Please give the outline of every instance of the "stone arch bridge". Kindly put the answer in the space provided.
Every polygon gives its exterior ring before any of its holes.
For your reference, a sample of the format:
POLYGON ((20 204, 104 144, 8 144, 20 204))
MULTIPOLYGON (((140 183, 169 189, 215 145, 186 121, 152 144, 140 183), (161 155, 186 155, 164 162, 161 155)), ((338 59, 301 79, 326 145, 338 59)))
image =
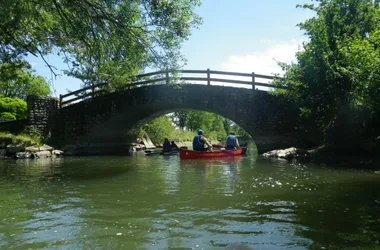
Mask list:
MULTIPOLYGON (((75 147, 77 152, 85 154, 114 153, 125 153, 134 138, 134 132, 137 127, 158 116, 179 110, 188 109, 206 111, 216 113, 233 121, 243 128, 251 135, 257 146, 259 153, 270 150, 294 146, 303 146, 308 143, 304 134, 300 134, 296 129, 297 125, 298 109, 280 96, 273 95, 266 91, 252 89, 210 85, 210 80, 216 80, 210 77, 210 72, 208 69, 207 78, 201 78, 207 81, 208 85, 190 84, 167 84, 144 86, 123 91, 110 93, 59 108, 59 101, 46 98, 29 97, 28 102, 28 124, 36 127, 45 134, 49 135, 50 141, 59 146, 70 146, 75 147)), ((252 76, 252 84, 266 86, 255 82, 252 76)), ((238 80, 234 82, 244 82, 238 80)))

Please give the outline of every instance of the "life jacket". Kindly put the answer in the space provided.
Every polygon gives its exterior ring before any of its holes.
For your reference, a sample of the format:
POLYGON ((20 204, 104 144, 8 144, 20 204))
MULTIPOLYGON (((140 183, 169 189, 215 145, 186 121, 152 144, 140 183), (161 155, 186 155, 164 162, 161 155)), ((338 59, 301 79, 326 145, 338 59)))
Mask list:
POLYGON ((227 146, 231 146, 235 147, 237 146, 236 143, 236 137, 233 135, 229 135, 227 138, 227 143, 226 141, 227 146))
POLYGON ((203 135, 196 135, 195 137, 194 135, 193 144, 193 150, 202 149, 204 149, 204 142, 203 144, 200 140, 202 136, 203 135))

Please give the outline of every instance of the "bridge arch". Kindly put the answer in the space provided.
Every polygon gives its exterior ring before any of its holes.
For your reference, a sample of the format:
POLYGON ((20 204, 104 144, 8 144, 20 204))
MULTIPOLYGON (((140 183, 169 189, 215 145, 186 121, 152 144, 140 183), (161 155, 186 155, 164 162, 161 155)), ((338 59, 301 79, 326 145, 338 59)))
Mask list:
POLYGON ((52 134, 52 139, 66 145, 73 144, 79 147, 90 147, 95 145, 100 148, 110 148, 110 145, 118 145, 133 141, 133 130, 139 125, 146 123, 147 119, 181 109, 190 109, 206 111, 218 114, 235 122, 249 133, 253 138, 260 152, 273 149, 300 145, 301 139, 295 130, 298 113, 297 109, 283 98, 272 95, 264 91, 221 86, 191 85, 186 84, 182 85, 163 85, 147 86, 101 96, 59 109, 54 118, 55 124, 52 134))

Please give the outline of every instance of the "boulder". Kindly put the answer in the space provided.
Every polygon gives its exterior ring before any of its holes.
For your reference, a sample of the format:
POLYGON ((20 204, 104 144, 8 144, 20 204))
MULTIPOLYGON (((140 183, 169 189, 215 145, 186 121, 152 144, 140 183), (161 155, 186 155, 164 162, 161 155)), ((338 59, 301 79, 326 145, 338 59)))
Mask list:
POLYGON ((286 149, 269 151, 269 152, 263 154, 264 157, 271 158, 280 158, 290 160, 296 158, 298 159, 301 158, 305 159, 310 157, 310 153, 306 150, 293 147, 286 149))
POLYGON ((52 153, 53 155, 57 156, 61 156, 65 153, 63 151, 59 150, 53 150, 52 153))
POLYGON ((32 154, 33 153, 27 152, 17 152, 16 154, 16 158, 19 159, 26 159, 31 158, 32 154))
POLYGON ((146 149, 151 149, 156 148, 154 144, 152 142, 148 135, 144 135, 146 136, 142 138, 142 142, 145 146, 146 149))
POLYGON ((14 154, 18 152, 23 152, 25 150, 24 146, 20 145, 12 144, 8 144, 6 148, 7 152, 14 154))
POLYGON ((45 144, 45 145, 42 146, 38 149, 41 151, 50 151, 54 150, 54 148, 50 146, 45 144))
POLYGON ((51 157, 51 152, 49 151, 40 151, 35 153, 34 154, 35 158, 46 158, 51 157))
POLYGON ((41 151, 40 150, 38 146, 28 146, 30 147, 26 147, 25 150, 27 152, 32 152, 33 153, 41 151))

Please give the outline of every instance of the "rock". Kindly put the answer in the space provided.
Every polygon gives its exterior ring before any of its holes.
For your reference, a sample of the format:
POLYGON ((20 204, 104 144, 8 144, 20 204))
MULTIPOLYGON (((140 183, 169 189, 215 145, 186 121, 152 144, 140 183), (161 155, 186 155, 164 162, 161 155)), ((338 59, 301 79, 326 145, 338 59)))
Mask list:
POLYGON ((148 135, 146 135, 143 139, 142 137, 142 142, 145 146, 146 149, 151 149, 156 148, 154 144, 152 142, 148 135))
POLYGON ((46 158, 51 157, 51 152, 49 151, 40 151, 35 153, 34 154, 35 158, 46 158))
POLYGON ((41 151, 50 151, 54 150, 54 148, 50 146, 45 144, 45 145, 42 146, 38 149, 41 151))
POLYGON ((141 144, 137 145, 135 145, 134 148, 135 152, 136 151, 144 150, 145 148, 145 146, 141 144))
POLYGON ((57 156, 61 156, 65 153, 63 151, 59 150, 53 150, 52 153, 53 155, 57 156))
POLYGON ((39 147, 35 146, 28 146, 30 147, 26 147, 25 150, 27 152, 33 152, 31 153, 39 152, 40 151, 39 147))
POLYGON ((32 154, 33 153, 27 152, 17 152, 16 154, 16 158, 19 159, 26 159, 31 158, 32 154))
POLYGON ((264 157, 273 158, 280 158, 290 160, 296 158, 309 158, 310 155, 308 151, 303 149, 299 149, 294 147, 291 147, 291 148, 279 150, 274 150, 263 154, 264 157))
POLYGON ((18 152, 22 152, 26 149, 21 145, 9 144, 9 146, 8 144, 6 148, 7 152, 8 152, 13 154, 18 152))
POLYGON ((5 149, 0 149, 0 156, 5 156, 7 152, 7 150, 5 149))

